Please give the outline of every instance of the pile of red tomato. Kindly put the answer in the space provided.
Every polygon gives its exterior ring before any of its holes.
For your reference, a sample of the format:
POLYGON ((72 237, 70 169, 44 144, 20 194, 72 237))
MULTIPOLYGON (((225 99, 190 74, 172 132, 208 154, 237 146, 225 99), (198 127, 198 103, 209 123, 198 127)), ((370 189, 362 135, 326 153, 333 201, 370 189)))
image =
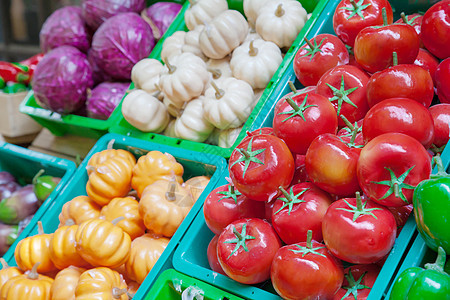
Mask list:
POLYGON ((296 77, 306 88, 293 91, 279 99, 274 110, 273 128, 263 128, 249 133, 233 152, 229 161, 230 183, 213 190, 204 202, 205 223, 216 234, 208 248, 208 260, 212 269, 244 284, 255 284, 271 279, 275 290, 285 299, 355 299, 369 293, 385 257, 389 254, 398 233, 412 210, 412 197, 415 186, 430 177, 432 152, 439 152, 449 139, 450 105, 450 0, 439 1, 423 15, 409 15, 393 23, 392 8, 387 0, 342 1, 336 9, 332 20, 337 36, 320 33, 297 51, 293 66, 296 77), (342 260, 354 265, 344 270, 342 260), (441 104, 436 104, 435 92, 441 104))

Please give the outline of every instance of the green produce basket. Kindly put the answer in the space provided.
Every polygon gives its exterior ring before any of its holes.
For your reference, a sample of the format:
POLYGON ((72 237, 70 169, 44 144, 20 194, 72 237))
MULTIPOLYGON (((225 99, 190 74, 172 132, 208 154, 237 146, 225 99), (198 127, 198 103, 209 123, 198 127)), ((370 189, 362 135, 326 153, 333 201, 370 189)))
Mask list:
POLYGON ((56 203, 61 191, 65 188, 76 169, 75 164, 71 161, 55 157, 37 152, 8 143, 0 142, 0 171, 7 171, 11 173, 21 185, 30 184, 33 178, 41 169, 45 170, 44 175, 49 175, 61 178, 59 183, 54 190, 35 213, 28 226, 22 232, 3 257, 8 262, 14 261, 14 251, 16 246, 19 241, 28 236, 30 231, 36 226, 38 221, 42 219, 43 215, 50 207, 56 203))
MULTIPOLYGON (((316 25, 327 1, 323 0, 319 2, 318 0, 299 0, 307 11, 312 14, 311 18, 307 22, 286 54, 281 64, 269 83, 245 124, 244 125, 234 144, 228 148, 223 148, 218 146, 169 137, 159 134, 142 132, 131 125, 124 119, 121 113, 121 103, 114 112, 114 119, 118 113, 117 124, 108 129, 110 132, 117 133, 145 140, 153 140, 176 147, 193 150, 206 153, 212 153, 226 158, 230 157, 232 151, 236 146, 245 136, 246 131, 254 122, 256 116, 261 114, 261 110, 266 102, 271 100, 269 100, 274 88, 288 67, 290 59, 294 56, 304 36, 308 35, 312 27, 316 25)), ((189 6, 189 2, 186 2, 177 18, 169 29, 170 33, 168 37, 176 31, 187 30, 184 20, 184 13, 189 6)), ((157 43, 149 57, 162 61, 160 55, 164 38, 157 43)), ((228 0, 229 8, 238 10, 243 14, 243 7, 242 0, 228 0)))
POLYGON ((173 269, 169 269, 162 272, 144 299, 146 300, 159 299, 164 299, 168 300, 173 299, 182 299, 182 293, 193 296, 196 295, 202 296, 204 298, 193 298, 193 299, 216 300, 237 300, 242 298, 233 295, 210 285, 202 281, 200 281, 181 273, 173 269))
MULTIPOLYGON (((82 116, 74 114, 63 115, 41 107, 36 101, 33 90, 31 90, 27 95, 20 105, 19 110, 20 112, 28 115, 43 127, 47 128, 50 132, 56 136, 62 136, 67 134, 97 139, 107 133, 109 128, 118 122, 120 115, 120 108, 117 107, 107 120, 101 120, 82 116)), ((164 2, 174 2, 182 4, 187 0, 167 0, 164 2)), ((161 1, 155 0, 147 0, 147 6, 161 1)), ((169 28, 161 39, 173 33, 169 28)))
MULTIPOLYGON (((113 145, 113 149, 124 149, 133 153, 137 158, 153 150, 157 150, 164 153, 169 153, 174 156, 179 163, 183 165, 184 171, 183 179, 186 180, 195 176, 205 175, 211 177, 210 181, 205 189, 171 239, 165 250, 143 283, 133 299, 141 299, 148 291, 159 273, 172 266, 171 259, 175 248, 193 220, 202 207, 204 200, 211 190, 225 181, 223 174, 227 167, 225 159, 221 157, 213 155, 207 155, 188 150, 180 151, 180 149, 165 145, 136 139, 115 134, 105 134, 94 146, 78 168, 70 181, 60 195, 57 202, 52 202, 47 208, 45 213, 41 218, 44 230, 47 234, 53 232, 58 228, 59 222, 58 217, 65 203, 80 195, 87 195, 86 188, 88 177, 86 170, 87 163, 94 153, 107 149, 108 145, 114 140, 113 145)), ((28 236, 38 234, 37 226, 36 223, 28 232, 28 236)), ((7 262, 11 265, 16 265, 13 257, 7 262)))

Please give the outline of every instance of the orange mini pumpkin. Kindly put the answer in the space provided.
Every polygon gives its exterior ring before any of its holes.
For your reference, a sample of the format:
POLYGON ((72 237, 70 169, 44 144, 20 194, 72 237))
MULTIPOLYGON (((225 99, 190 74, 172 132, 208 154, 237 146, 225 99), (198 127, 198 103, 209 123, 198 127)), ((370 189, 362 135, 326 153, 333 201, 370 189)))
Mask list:
POLYGON ((0 258, 0 261, 2 265, 2 269, 0 271, 0 288, 9 280, 12 278, 23 274, 23 273, 19 268, 10 266, 7 263, 4 258, 0 258))
POLYGON ((146 188, 143 193, 139 203, 139 211, 144 221, 145 227, 157 234, 161 234, 170 238, 175 232, 189 212, 194 203, 191 194, 175 180, 158 180, 146 188))
POLYGON ((124 219, 120 221, 116 224, 131 236, 129 237, 133 240, 137 237, 142 236, 145 232, 146 228, 142 219, 139 213, 139 202, 135 199, 131 197, 125 197, 123 198, 115 198, 107 205, 103 207, 100 214, 100 218, 108 221, 112 221, 120 217, 124 217, 124 219))
POLYGON ((57 274, 51 287, 51 300, 75 300, 75 289, 78 283, 81 274, 86 271, 86 269, 80 268, 74 266, 70 266, 60 271, 57 274))
POLYGON ((187 188, 191 195, 195 203, 203 191, 206 187, 210 180, 210 178, 206 176, 196 176, 189 179, 185 182, 184 181, 184 186, 187 188))
POLYGON ((136 190, 139 197, 140 198, 145 188, 149 185, 158 180, 163 179, 169 180, 172 176, 176 176, 176 180, 181 184, 183 181, 182 176, 184 171, 183 166, 177 162, 175 158, 171 154, 158 151, 150 151, 145 155, 141 156, 133 169, 133 175, 131 184, 132 188, 136 190))
POLYGON ((54 280, 47 276, 39 274, 36 270, 39 267, 37 262, 30 271, 25 272, 25 274, 14 277, 7 281, 2 287, 0 291, 0 299, 5 300, 23 300, 27 299, 38 300, 49 300, 51 296, 50 293, 51 286, 54 280))
POLYGON ((86 170, 87 168, 88 175, 94 170, 96 166, 103 164, 104 162, 110 158, 118 156, 123 158, 127 161, 128 161, 130 165, 134 166, 136 164, 136 160, 133 154, 130 152, 126 150, 120 149, 106 149, 104 150, 93 154, 89 160, 87 166, 86 170))
POLYGON ((81 223, 75 235, 76 250, 84 260, 94 266, 103 266, 112 268, 116 268, 123 264, 127 259, 129 255, 129 251, 131 244, 131 237, 119 227, 110 222, 99 219, 93 219, 81 223))
POLYGON ((108 299, 113 299, 128 300, 127 290, 127 286, 121 275, 115 271, 105 267, 93 268, 82 273, 75 290, 75 295, 77 300, 108 299))
POLYGON ((14 254, 16 262, 19 268, 23 270, 31 270, 38 262, 37 272, 42 273, 51 273, 58 270, 51 259, 50 246, 50 241, 52 237, 52 234, 45 234, 42 225, 41 221, 38 221, 38 234, 33 236, 26 237, 17 244, 14 254))
POLYGON ((87 220, 91 219, 98 218, 100 214, 101 207, 96 203, 86 196, 77 196, 63 205, 62 210, 59 216, 60 226, 64 225, 69 219, 74 220, 75 224, 79 224, 87 220))
POLYGON ((130 279, 140 283, 142 283, 147 275, 151 270, 167 246, 170 240, 166 238, 152 233, 148 233, 134 240, 131 245, 130 255, 125 265, 126 273, 130 279))

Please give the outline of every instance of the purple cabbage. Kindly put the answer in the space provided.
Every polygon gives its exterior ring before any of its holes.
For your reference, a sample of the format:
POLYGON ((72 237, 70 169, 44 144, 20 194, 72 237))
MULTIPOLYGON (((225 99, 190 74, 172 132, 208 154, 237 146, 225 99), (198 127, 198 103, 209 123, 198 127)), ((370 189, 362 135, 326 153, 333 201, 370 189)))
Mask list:
POLYGON ((53 49, 63 45, 68 45, 73 46, 86 53, 90 46, 90 36, 88 32, 87 27, 82 16, 82 11, 80 7, 74 6, 66 6, 55 11, 47 18, 42 27, 39 35, 40 39, 40 46, 43 52, 45 53, 53 49))
POLYGON ((143 18, 152 28, 155 39, 160 39, 166 31, 175 18, 182 7, 182 5, 177 3, 171 2, 158 2, 143 10, 141 14, 143 18))
POLYGON ((151 27, 136 13, 123 13, 110 18, 103 23, 94 34, 91 49, 93 58, 98 66, 107 74, 111 76, 117 81, 131 81, 131 69, 137 62, 144 58, 148 57, 155 44, 151 27))
POLYGON ((94 86, 99 84, 100 83, 113 80, 112 77, 105 73, 97 64, 93 55, 91 54, 93 53, 91 49, 90 49, 87 54, 87 58, 91 66, 93 75, 94 86))
POLYGON ((3 184, 5 184, 11 182, 16 182, 15 178, 10 172, 4 171, 0 171, 0 185, 3 184))
POLYGON ((37 66, 32 80, 32 84, 36 100, 44 108, 63 114, 68 114, 74 112, 84 106, 87 96, 87 89, 93 87, 92 70, 85 54, 79 51, 78 49, 71 46, 60 46, 47 53, 37 66))
POLYGON ((83 16, 89 26, 94 30, 95 30, 104 22, 111 17, 112 17, 121 13, 130 12, 140 13, 145 7, 145 0, 83 0, 81 4, 83 16))
POLYGON ((124 95, 130 84, 131 83, 104 82, 95 87, 91 92, 91 96, 88 96, 87 103, 87 109, 88 117, 104 120, 108 119, 111 114, 120 102, 124 95))

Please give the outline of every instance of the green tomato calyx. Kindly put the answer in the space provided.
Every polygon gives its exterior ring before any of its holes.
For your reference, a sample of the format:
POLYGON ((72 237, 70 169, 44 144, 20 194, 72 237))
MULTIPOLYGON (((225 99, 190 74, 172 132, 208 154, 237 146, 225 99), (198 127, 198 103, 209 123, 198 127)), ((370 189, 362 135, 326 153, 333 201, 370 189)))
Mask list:
POLYGON ((228 259, 236 253, 241 246, 247 253, 249 251, 245 241, 255 239, 257 238, 246 234, 246 230, 247 224, 243 224, 241 233, 240 234, 234 225, 233 228, 233 232, 236 238, 231 240, 224 241, 224 243, 228 243, 232 244, 236 243, 236 247, 234 249, 228 257, 228 259))

